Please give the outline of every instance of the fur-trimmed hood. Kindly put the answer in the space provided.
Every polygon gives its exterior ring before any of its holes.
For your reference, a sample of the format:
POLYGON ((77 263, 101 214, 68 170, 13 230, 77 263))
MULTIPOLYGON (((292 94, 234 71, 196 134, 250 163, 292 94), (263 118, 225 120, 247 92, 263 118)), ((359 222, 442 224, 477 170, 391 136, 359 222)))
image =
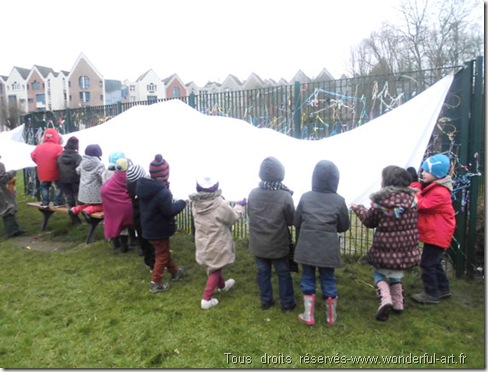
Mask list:
POLYGON ((370 199, 375 203, 379 204, 385 207, 409 207, 415 197, 417 190, 411 187, 405 187, 387 186, 374 193, 370 195, 370 199), (400 193, 404 193, 405 197, 401 199, 400 204, 398 198, 392 198, 392 196, 400 193))

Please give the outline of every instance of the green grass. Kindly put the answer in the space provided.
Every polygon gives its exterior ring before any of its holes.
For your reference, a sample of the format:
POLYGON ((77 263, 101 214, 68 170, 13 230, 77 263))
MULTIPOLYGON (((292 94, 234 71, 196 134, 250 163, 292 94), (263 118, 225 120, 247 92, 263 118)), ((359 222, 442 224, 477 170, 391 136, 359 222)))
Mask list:
POLYGON ((372 271, 361 256, 343 257, 343 267, 337 270, 339 296, 337 325, 326 325, 324 304, 319 300, 316 307, 316 325, 311 327, 298 322, 297 316, 304 308, 299 286, 300 275, 293 274, 298 306, 292 313, 282 313, 278 305, 267 311, 260 310, 255 265, 244 240, 237 241, 237 263, 223 271, 226 278, 233 277, 237 283, 229 293, 218 293, 219 305, 207 311, 200 309, 200 299, 206 280, 205 270, 195 263, 194 244, 190 235, 176 234, 170 242, 176 261, 188 270, 181 282, 172 283, 169 292, 153 294, 148 291, 150 275, 137 252, 115 253, 103 238, 102 228, 97 233, 97 242, 88 245, 84 243, 88 225, 72 226, 67 215, 55 214, 49 224, 49 233, 39 234, 41 215, 37 210, 24 206, 26 198, 19 195, 19 222, 32 238, 55 245, 62 242, 67 244, 56 251, 42 252, 36 250, 34 243, 27 247, 18 244, 25 238, 6 239, 0 234, 0 367, 7 368, 278 368, 420 368, 485 368, 485 289, 483 279, 455 279, 450 271, 453 296, 432 307, 414 304, 407 296, 422 289, 419 269, 409 273, 404 280, 407 297, 405 312, 401 315, 392 314, 387 322, 378 322, 374 318, 378 303, 372 284, 372 271), (378 357, 381 364, 365 361, 354 364, 352 357, 378 357), (381 357, 392 357, 397 364, 387 364, 381 357), (459 364, 461 352, 467 357, 463 364, 459 364), (428 358, 439 358, 431 365, 428 358), (416 357, 416 364, 407 363, 416 357))

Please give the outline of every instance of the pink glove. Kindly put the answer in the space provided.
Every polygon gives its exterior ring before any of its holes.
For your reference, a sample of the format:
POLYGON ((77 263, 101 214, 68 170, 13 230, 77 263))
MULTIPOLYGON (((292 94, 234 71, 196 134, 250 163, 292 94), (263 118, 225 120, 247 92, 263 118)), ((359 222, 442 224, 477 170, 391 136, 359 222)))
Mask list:
POLYGON ((244 199, 243 199, 240 201, 236 202, 236 205, 239 205, 245 207, 247 203, 247 201, 245 197, 244 199))

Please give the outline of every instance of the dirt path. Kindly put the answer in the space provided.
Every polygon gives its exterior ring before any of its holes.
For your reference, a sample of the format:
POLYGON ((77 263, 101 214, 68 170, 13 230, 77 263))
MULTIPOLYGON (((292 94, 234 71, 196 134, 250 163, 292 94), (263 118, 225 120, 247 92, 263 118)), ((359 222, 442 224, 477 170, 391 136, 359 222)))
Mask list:
POLYGON ((47 252, 62 251, 69 247, 73 243, 67 242, 59 242, 50 240, 49 233, 43 235, 31 236, 25 235, 10 239, 21 247, 38 251, 47 252))

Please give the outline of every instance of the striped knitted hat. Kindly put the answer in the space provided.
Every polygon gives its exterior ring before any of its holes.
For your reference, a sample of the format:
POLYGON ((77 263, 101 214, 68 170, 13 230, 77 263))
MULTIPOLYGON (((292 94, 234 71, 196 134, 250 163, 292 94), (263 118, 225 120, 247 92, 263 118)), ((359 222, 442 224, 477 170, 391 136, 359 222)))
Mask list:
POLYGON ((127 182, 134 182, 141 178, 147 177, 146 176, 146 172, 140 165, 136 164, 131 166, 127 169, 126 176, 127 182))
POLYGON ((166 182, 168 181, 169 177, 169 173, 170 169, 169 164, 165 159, 164 160, 161 154, 157 154, 154 159, 150 164, 149 170, 151 178, 166 182))

